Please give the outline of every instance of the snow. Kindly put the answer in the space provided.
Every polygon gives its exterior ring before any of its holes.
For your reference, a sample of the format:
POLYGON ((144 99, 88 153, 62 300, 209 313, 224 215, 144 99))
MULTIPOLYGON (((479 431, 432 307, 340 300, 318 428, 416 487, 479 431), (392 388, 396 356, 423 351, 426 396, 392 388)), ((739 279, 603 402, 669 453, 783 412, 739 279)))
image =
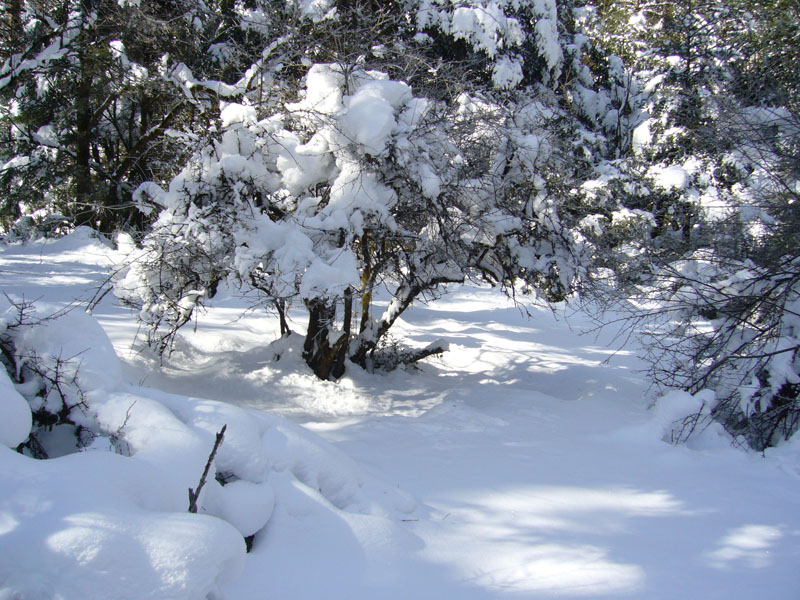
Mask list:
POLYGON ((302 278, 299 290, 300 296, 305 299, 311 299, 325 296, 329 293, 334 297, 343 293, 348 287, 357 286, 360 280, 355 257, 351 250, 343 250, 337 253, 328 261, 316 257, 308 267, 302 278))
POLYGON ((512 89, 523 80, 523 70, 520 61, 503 56, 498 59, 493 68, 492 76, 492 80, 496 88, 501 89, 512 89))
POLYGON ((541 54, 546 60, 547 66, 550 71, 555 71, 558 67, 563 58, 561 47, 559 43, 557 23, 555 19, 542 18, 538 20, 534 28, 538 47, 541 54))
POLYGON ((255 107, 232 103, 225 104, 220 112, 220 119, 222 123, 222 127, 227 128, 233 124, 240 123, 246 125, 253 125, 257 120, 255 107))
POLYGON ((7 449, 0 449, 4 491, 0 511, 6 524, 0 543, 4 559, 0 565, 0 598, 43 598, 128 599, 181 597, 199 598, 235 577, 243 568, 242 540, 237 532, 218 519, 164 510, 145 510, 131 492, 131 488, 151 502, 160 496, 160 488, 165 482, 158 474, 118 455, 107 452, 90 452, 41 461, 21 456, 7 449))
POLYGON ((397 126, 394 116, 397 109, 406 101, 411 99, 411 90, 405 83, 396 81, 374 81, 361 86, 354 95, 349 98, 349 104, 347 113, 342 120, 343 132, 346 137, 362 145, 369 152, 375 155, 381 154, 385 149, 389 136, 397 126))
POLYGON ((519 24, 515 19, 509 19, 504 13, 503 9, 495 2, 491 2, 485 5, 469 7, 465 6, 458 6, 453 12, 450 21, 450 33, 457 39, 463 39, 471 41, 474 47, 483 50, 489 57, 495 57, 498 49, 498 42, 506 37, 509 44, 518 45, 522 42, 519 24))
POLYGON ((653 124, 653 119, 645 119, 633 129, 631 141, 631 147, 635 155, 639 157, 642 157, 654 140, 653 132, 651 130, 651 124, 653 124))
POLYGON ((320 64, 313 64, 306 76, 306 89, 305 96, 300 102, 289 105, 290 110, 316 112, 323 114, 335 114, 342 109, 342 100, 341 83, 343 76, 340 71, 334 65, 320 64))
POLYGON ((328 174, 330 162, 326 155, 327 149, 327 143, 322 135, 314 135, 306 144, 301 144, 296 136, 288 132, 281 132, 276 137, 280 153, 275 164, 282 175, 282 181, 284 185, 291 194, 299 194, 318 182, 324 181, 328 174))
MULTIPOLYGON (((559 78, 564 58, 558 28, 558 8, 555 0, 537 0, 526 7, 517 0, 494 0, 490 2, 464 2, 453 0, 423 0, 415 8, 417 29, 421 31, 436 28, 458 40, 463 40, 470 45, 474 51, 485 54, 492 62, 492 80, 496 89, 511 89, 522 80, 522 64, 524 59, 520 51, 525 41, 525 28, 532 26, 536 49, 545 64, 541 74, 542 82, 552 84, 559 78), (527 9, 532 9, 533 15, 525 16, 527 9)), ((415 41, 424 43, 430 39, 416 34, 415 41)))
POLYGON ((334 5, 333 0, 291 0, 291 4, 292 4, 298 7, 303 15, 308 17, 315 21, 323 20, 333 13, 336 9, 331 7, 334 5))
MULTIPOLYGON (((799 438, 759 455, 736 448, 713 427, 687 446, 664 443, 676 420, 714 400, 710 393, 675 393, 652 405, 634 344, 616 345, 614 328, 597 338, 576 333, 590 323, 581 316, 529 306, 530 318, 494 290, 463 285, 431 305, 412 307, 395 325, 415 348, 449 341, 449 351, 413 370, 371 375, 352 365, 339 383, 317 381, 302 365, 299 335, 268 345, 277 335, 277 320, 254 312, 240 315, 245 301, 224 289, 197 328, 181 333, 172 356, 162 365, 135 341, 136 319, 108 296, 89 316, 79 309, 19 335, 21 343, 46 358, 80 356, 77 378, 87 397, 84 419, 98 437, 85 451, 38 461, 12 451, 31 424, 19 392, 6 376, 0 388, 0 598, 162 599, 315 598, 457 598, 467 600, 510 598, 704 598, 793 600, 800 588, 799 438), (195 488, 221 424, 228 426, 199 502, 200 514, 188 514, 187 487, 195 488), (255 534, 252 552, 246 555, 243 537, 255 534)), ((40 298, 42 314, 91 295, 119 254, 82 230, 68 238, 0 247, 0 282, 11 297, 40 298)), ((290 313, 294 329, 302 329, 302 312, 290 313)))
POLYGON ((29 404, 16 390, 4 369, 0 374, 0 444, 10 448, 14 448, 26 440, 30 434, 32 422, 31 410, 29 404))
POLYGON ((648 171, 648 175, 654 178, 656 185, 665 190, 683 190, 690 186, 691 178, 686 169, 681 166, 676 165, 672 165, 667 167, 653 166, 648 171))
MULTIPOLYGON (((117 387, 122 373, 112 346, 101 326, 90 316, 81 310, 72 310, 61 318, 44 322, 24 330, 17 339, 17 352, 22 357, 35 353, 45 362, 53 362, 58 359, 73 360, 81 365, 77 368, 77 384, 102 394, 117 387), (78 337, 74 332, 81 332, 78 337)), ((39 302, 37 313, 45 316, 56 313, 60 307, 39 302)), ((18 365, 25 359, 19 358, 18 365)))
MULTIPOLYGON (((0 66, 0 90, 15 80, 17 76, 28 71, 35 72, 41 70, 50 63, 61 59, 71 52, 70 44, 80 33, 84 27, 90 27, 96 18, 96 14, 91 13, 87 15, 84 11, 72 10, 67 16, 66 22, 60 29, 51 21, 51 25, 55 30, 48 45, 34 56, 23 59, 25 53, 13 54, 0 66)), ((42 77, 39 81, 39 85, 49 85, 42 77)))

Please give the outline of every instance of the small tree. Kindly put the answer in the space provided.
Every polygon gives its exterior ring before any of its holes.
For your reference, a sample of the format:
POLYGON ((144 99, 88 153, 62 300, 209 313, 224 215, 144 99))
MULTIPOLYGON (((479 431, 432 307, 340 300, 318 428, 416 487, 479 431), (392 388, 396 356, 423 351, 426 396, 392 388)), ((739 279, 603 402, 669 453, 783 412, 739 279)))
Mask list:
MULTIPOLYGON (((533 177, 530 169, 555 159, 559 151, 544 138, 531 139, 545 106, 490 105, 464 94, 453 107, 414 97, 409 86, 377 72, 356 70, 345 73, 338 65, 315 65, 309 72, 304 97, 285 113, 256 122, 254 109, 230 104, 221 114, 227 126, 222 139, 202 151, 166 191, 149 185, 141 191, 165 209, 117 287, 118 293, 141 309, 161 350, 166 349, 177 328, 189 319, 195 306, 214 294, 218 282, 229 277, 262 293, 265 301, 280 305, 301 300, 310 314, 303 355, 321 378, 340 377, 347 357, 368 368, 390 328, 415 299, 435 295, 443 284, 478 278, 513 289, 518 283, 542 291, 551 298, 563 298, 577 273, 576 244, 560 219, 557 198, 549 197, 543 179, 533 177), (379 285, 394 289, 389 307, 380 315, 375 314, 374 293, 379 285)), ((417 359, 442 348, 432 348, 412 358, 417 359)))
MULTIPOLYGON (((303 49, 287 41, 290 56, 336 59, 306 68, 295 102, 263 104, 248 94, 221 109, 221 136, 200 150, 166 189, 151 182, 140 187, 136 198, 161 210, 159 218, 115 284, 118 294, 139 309, 157 349, 167 350, 176 332, 226 279, 260 293, 265 304, 277 307, 286 333, 285 306, 302 302, 309 314, 303 355, 316 374, 324 379, 342 376, 347 358, 369 369, 380 360, 380 347, 393 324, 416 299, 436 297, 446 284, 474 279, 559 300, 567 296, 583 271, 584 240, 576 236, 577 225, 590 209, 571 190, 598 157, 619 151, 606 132, 628 139, 631 108, 618 92, 601 88, 581 59, 590 42, 575 35, 571 9, 550 2, 527 4, 507 2, 456 8, 449 2, 410 4, 412 20, 384 19, 400 5, 390 4, 379 10, 370 2, 340 3, 335 16, 313 12, 299 22, 325 45, 303 49), (376 313, 375 291, 387 287, 392 298, 386 310, 376 313), (375 28, 387 36, 376 47, 375 28), (406 77, 416 88, 390 74, 406 77)), ((408 356, 413 361, 442 348, 432 347, 408 356)), ((286 68, 298 75, 296 62, 286 68)))

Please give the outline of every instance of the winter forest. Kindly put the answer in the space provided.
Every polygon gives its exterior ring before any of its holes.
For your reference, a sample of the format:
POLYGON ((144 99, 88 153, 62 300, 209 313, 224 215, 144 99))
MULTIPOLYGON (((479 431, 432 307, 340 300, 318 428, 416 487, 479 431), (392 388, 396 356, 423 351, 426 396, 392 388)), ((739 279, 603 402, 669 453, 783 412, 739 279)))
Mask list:
POLYGON ((0 293, 0 600, 499 599, 584 598, 793 600, 800 596, 800 208, 800 4, 795 0, 8 0, 0 3, 0 293))

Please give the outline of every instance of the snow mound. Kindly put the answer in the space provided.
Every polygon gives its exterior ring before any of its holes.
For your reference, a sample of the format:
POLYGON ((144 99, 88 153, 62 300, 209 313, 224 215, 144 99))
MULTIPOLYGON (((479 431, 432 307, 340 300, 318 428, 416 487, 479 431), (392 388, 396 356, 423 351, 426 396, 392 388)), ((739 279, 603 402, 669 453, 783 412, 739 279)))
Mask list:
POLYGON ((0 598, 80 598, 85 600, 179 598, 204 598, 239 574, 244 564, 244 542, 236 530, 222 520, 180 512, 163 489, 172 487, 165 473, 152 469, 142 462, 107 452, 94 451, 41 461, 0 448, 0 462, 4 491, 0 507, 0 550, 4 557, 0 569, 0 598))
POLYGON ((683 190, 689 187, 691 180, 690 174, 681 166, 674 165, 667 167, 656 166, 652 167, 648 170, 648 174, 653 177, 656 184, 660 188, 668 191, 677 190, 683 190))
MULTIPOLYGON (((330 512, 344 511, 389 518, 415 510, 416 504, 405 495, 366 476, 356 463, 314 434, 279 417, 210 400, 180 396, 123 383, 119 361, 108 338, 92 317, 75 310, 57 318, 15 328, 12 334, 20 366, 35 358, 40 366, 57 364, 68 377, 60 394, 49 394, 42 382, 14 384, 4 370, 0 370, 0 475, 3 484, 0 505, 0 598, 163 599, 224 598, 222 589, 242 573, 246 552, 244 539, 255 535, 258 544, 277 506, 289 513, 303 513, 302 507, 291 505, 298 485, 330 512), (73 439, 72 453, 42 461, 11 451, 31 433, 31 402, 41 411, 67 407, 71 424, 58 425, 66 429, 65 439, 73 439), (188 514, 188 489, 197 489, 222 425, 227 427, 197 502, 198 514, 188 514)), ((38 426, 32 435, 50 436, 38 426)))

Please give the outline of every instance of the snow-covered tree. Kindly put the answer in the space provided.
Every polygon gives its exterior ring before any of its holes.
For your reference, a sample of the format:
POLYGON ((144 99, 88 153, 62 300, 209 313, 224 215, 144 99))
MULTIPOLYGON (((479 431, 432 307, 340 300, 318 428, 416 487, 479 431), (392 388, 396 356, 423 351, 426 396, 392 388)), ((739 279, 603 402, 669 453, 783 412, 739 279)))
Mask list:
POLYGON ((153 325, 169 322, 168 334, 190 317, 196 304, 211 296, 220 280, 231 277, 278 305, 301 300, 310 312, 305 347, 307 361, 322 378, 341 376, 346 356, 367 367, 391 325, 415 299, 436 293, 443 284, 476 277, 512 288, 520 281, 559 299, 570 289, 577 272, 575 241, 561 219, 558 200, 547 193, 545 179, 535 174, 560 152, 541 132, 548 107, 532 103, 523 107, 490 105, 464 94, 452 106, 414 96, 410 87, 379 72, 355 70, 345 74, 338 65, 316 65, 310 68, 303 97, 283 113, 258 121, 251 106, 229 105, 222 112, 224 135, 198 154, 166 190, 146 185, 140 193, 165 208, 117 289, 124 297, 143 308, 142 316, 153 325), (374 313, 374 293, 379 285, 393 288, 393 300, 381 316, 374 313))
MULTIPOLYGON (((435 297, 445 284, 478 278, 502 286, 510 292, 535 292, 553 300, 566 298, 583 272, 584 240, 577 231, 588 209, 574 192, 576 180, 604 153, 615 154, 631 111, 616 88, 606 89, 581 61, 591 42, 576 32, 572 8, 544 1, 491 3, 418 2, 402 5, 411 17, 387 24, 382 17, 399 5, 378 10, 369 3, 305 6, 304 26, 319 33, 326 45, 308 48, 308 55, 336 60, 314 63, 288 41, 293 56, 308 64, 294 102, 264 105, 250 94, 221 108, 220 136, 199 151, 169 186, 141 185, 136 199, 159 209, 161 215, 115 284, 118 295, 139 308, 142 319, 151 326, 151 341, 163 352, 176 332, 226 279, 258 293, 283 316, 287 304, 302 302, 310 314, 304 347, 307 362, 321 378, 340 377, 347 358, 367 368, 382 361, 380 347, 397 318, 417 299, 435 297), (388 287, 392 300, 380 315, 374 305, 376 290, 388 287), (393 34, 375 46, 368 32, 376 29, 393 34)), ((409 362, 442 350, 441 344, 409 354, 409 362)))
POLYGON ((702 1, 664 12, 652 40, 638 46, 643 55, 647 119, 633 132, 633 153, 616 166, 609 180, 626 191, 619 197, 628 208, 643 209, 644 243, 626 247, 630 254, 609 252, 608 265, 617 266, 632 261, 635 266, 610 272, 626 299, 631 295, 638 301, 634 318, 644 318, 654 381, 660 385, 691 390, 714 389, 717 399, 688 421, 688 432, 702 419, 716 418, 758 450, 794 434, 799 422, 796 324, 798 249, 796 243, 799 115, 792 91, 798 78, 779 68, 770 76, 765 65, 783 65, 797 29, 797 9, 784 6, 779 18, 772 3, 702 1))

